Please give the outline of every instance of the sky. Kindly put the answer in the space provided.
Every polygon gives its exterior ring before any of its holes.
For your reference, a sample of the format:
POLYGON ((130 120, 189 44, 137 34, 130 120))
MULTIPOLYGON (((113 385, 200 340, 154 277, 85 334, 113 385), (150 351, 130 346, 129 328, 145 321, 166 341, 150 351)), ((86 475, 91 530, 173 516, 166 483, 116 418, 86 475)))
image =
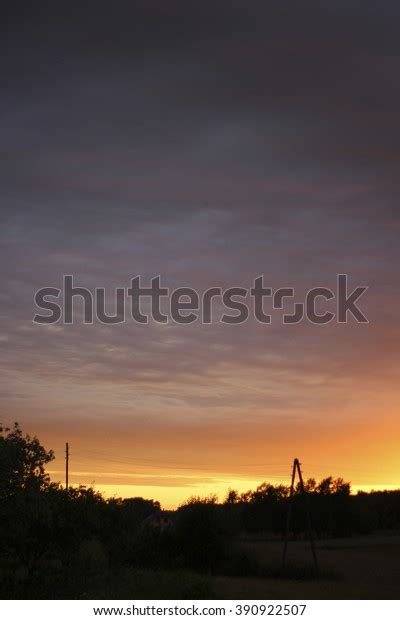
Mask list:
POLYGON ((190 495, 224 494, 229 487, 245 490, 265 481, 288 482, 293 458, 299 457, 306 477, 341 476, 358 488, 400 487, 399 346, 399 195, 400 71, 399 4, 391 1, 337 2, 167 2, 150 1, 118 3, 87 2, 81 7, 15 3, 2 24, 0 121, 1 125, 0 275, 0 421, 9 425, 15 420, 57 454, 50 468, 53 480, 64 480, 64 445, 70 443, 70 483, 92 484, 107 495, 144 496, 174 507, 190 495), (273 288, 292 286, 301 293, 315 286, 335 287, 337 273, 348 273, 350 286, 369 286, 361 305, 370 323, 282 325, 280 316, 267 326, 250 319, 242 325, 158 324, 82 325, 40 325, 33 323, 35 291, 45 286, 61 287, 63 274, 73 274, 76 284, 92 289, 102 285, 109 293, 139 274, 147 281, 158 274, 169 287, 249 286, 259 274, 273 288))

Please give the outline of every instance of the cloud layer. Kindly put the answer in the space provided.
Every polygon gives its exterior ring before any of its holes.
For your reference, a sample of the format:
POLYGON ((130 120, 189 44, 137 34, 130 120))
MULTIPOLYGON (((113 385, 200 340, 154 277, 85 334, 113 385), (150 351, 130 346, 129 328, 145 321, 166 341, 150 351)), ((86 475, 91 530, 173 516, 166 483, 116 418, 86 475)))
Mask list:
MULTIPOLYGON (((257 462, 266 444, 280 472, 295 454, 305 453, 314 468, 333 436, 336 443, 326 467, 345 469, 347 456, 340 437, 353 429, 353 478, 361 467, 366 444, 377 434, 384 443, 398 428, 399 193, 399 8, 397 3, 307 2, 285 8, 278 2, 163 3, 146 1, 110 7, 97 1, 75 11, 41 3, 40 7, 15 9, 2 35, 4 87, 1 99, 2 162, 1 173, 0 336, 2 381, 1 418, 8 422, 17 417, 29 428, 61 446, 67 434, 82 448, 88 442, 113 458, 127 444, 134 443, 137 457, 207 471, 243 474, 245 462, 257 462), (336 273, 348 273, 353 285, 370 285, 364 306, 370 325, 291 326, 198 326, 33 326, 33 293, 42 286, 60 286, 64 273, 73 273, 77 282, 90 287, 126 285, 134 275, 160 276, 171 286, 246 286, 261 273, 272 286, 334 286, 336 273)), ((397 456, 377 448, 369 478, 379 468, 388 483, 397 456)))

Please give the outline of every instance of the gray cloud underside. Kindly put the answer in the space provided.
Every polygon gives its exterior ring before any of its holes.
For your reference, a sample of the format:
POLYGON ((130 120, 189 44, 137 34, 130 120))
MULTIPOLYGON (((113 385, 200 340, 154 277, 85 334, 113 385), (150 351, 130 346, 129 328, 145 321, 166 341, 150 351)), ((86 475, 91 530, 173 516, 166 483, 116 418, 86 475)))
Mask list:
POLYGON ((399 240, 399 72, 398 3, 384 2, 377 10, 375 3, 307 2, 283 10, 281 3, 221 3, 217 6, 181 3, 138 2, 110 12, 98 3, 54 17, 47 3, 10 18, 2 43, 8 50, 3 56, 4 91, 0 105, 2 145, 1 151, 0 362, 4 375, 3 412, 19 411, 27 399, 36 415, 42 398, 47 415, 71 401, 82 401, 87 416, 114 406, 115 413, 195 418, 212 412, 226 418, 265 408, 265 415, 313 416, 322 409, 334 415, 332 401, 345 408, 353 402, 355 389, 367 378, 376 397, 398 374, 399 329, 397 325, 399 240), (247 285, 260 272, 275 286, 333 286, 336 272, 350 272, 353 283, 372 286, 365 303, 371 326, 268 328, 250 324, 234 329, 222 326, 184 328, 75 326, 59 330, 32 326, 33 294, 40 286, 60 286, 63 273, 74 273, 79 283, 92 286, 126 285, 134 274, 162 275, 171 286, 247 285))

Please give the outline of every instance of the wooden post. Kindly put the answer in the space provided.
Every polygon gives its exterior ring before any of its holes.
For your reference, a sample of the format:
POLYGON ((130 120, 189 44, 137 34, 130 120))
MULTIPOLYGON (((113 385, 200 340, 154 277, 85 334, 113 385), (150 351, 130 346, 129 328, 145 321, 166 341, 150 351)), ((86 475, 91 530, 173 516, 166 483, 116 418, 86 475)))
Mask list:
POLYGON ((65 480, 66 480, 65 484, 65 488, 68 489, 69 483, 69 445, 67 441, 65 451, 66 457, 65 455, 66 461, 66 467, 65 480))
POLYGON ((295 457, 293 464, 291 483, 290 492, 288 500, 288 507, 284 543, 282 559, 282 569, 286 567, 287 549, 291 519, 292 508, 296 470, 298 474, 300 486, 300 491, 304 499, 307 522, 308 534, 314 565, 315 573, 318 574, 319 570, 318 562, 312 528, 310 512, 309 508, 308 495, 305 489, 299 460, 295 457))
POLYGON ((282 569, 284 569, 286 565, 286 561, 288 540, 291 520, 292 502, 292 498, 294 491, 294 485, 296 469, 296 465, 297 459, 295 459, 293 464, 291 482, 290 492, 288 500, 288 507, 286 523, 284 542, 283 552, 282 559, 282 569))
POLYGON ((297 468, 299 477, 300 485, 301 492, 304 498, 305 504, 305 509, 307 521, 308 532, 308 536, 309 540, 314 563, 315 573, 318 574, 319 570, 318 562, 316 552, 314 538, 312 528, 310 511, 308 493, 305 491, 302 474, 299 461, 296 458, 297 464, 297 468))

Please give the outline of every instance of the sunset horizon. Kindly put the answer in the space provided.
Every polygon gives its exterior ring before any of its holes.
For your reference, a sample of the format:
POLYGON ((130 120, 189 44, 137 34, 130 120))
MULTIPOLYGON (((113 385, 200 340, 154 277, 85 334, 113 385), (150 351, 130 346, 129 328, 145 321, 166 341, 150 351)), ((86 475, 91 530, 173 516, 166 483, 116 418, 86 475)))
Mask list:
MULTIPOLYGON (((254 615, 302 615, 298 602, 304 598, 339 599, 396 598, 400 581, 400 176, 400 4, 390 0, 217 1, 137 0, 113 4, 90 0, 79 5, 50 2, 11 4, 2 25, 0 263, 0 531, 0 598, 56 600, 246 599, 258 601, 254 615), (289 608, 278 601, 292 598, 289 608)), ((133 610, 111 605, 103 608, 106 615, 130 615, 133 610)), ((234 605, 221 611, 233 619, 234 605)))
MULTIPOLYGON (((294 457, 299 457, 305 479, 313 478, 319 481, 329 476, 343 479, 351 484, 351 493, 400 489, 398 480, 399 458, 388 460, 386 452, 391 443, 396 447, 397 437, 393 430, 390 439, 383 430, 381 422, 374 428, 363 428, 356 424, 349 432, 349 437, 336 437, 332 446, 333 429, 328 426, 324 435, 318 434, 318 451, 315 446, 315 432, 307 431, 308 438, 300 443, 294 438, 289 442, 284 441, 274 448, 260 430, 255 437, 251 433, 245 438, 243 427, 235 430, 241 437, 241 444, 235 449, 226 433, 219 431, 217 444, 227 446, 222 453, 215 451, 211 460, 206 455, 200 456, 203 449, 201 437, 192 438, 192 456, 186 457, 191 439, 181 431, 183 453, 178 449, 171 452, 153 444, 152 436, 140 440, 133 434, 131 442, 123 432, 111 431, 115 436, 110 442, 110 429, 103 428, 106 438, 84 438, 80 432, 76 437, 71 431, 65 435, 69 442, 69 485, 74 486, 88 486, 110 498, 115 497, 127 498, 140 497, 157 500, 165 509, 175 509, 191 497, 216 495, 219 501, 223 501, 229 489, 234 489, 241 493, 255 489, 264 482, 289 486, 294 457), (385 450, 379 452, 375 447, 379 441, 379 432, 384 436, 385 450), (202 464, 202 458, 210 461, 209 466, 202 464), (353 439, 357 436, 359 444, 353 439)), ((37 434, 47 449, 54 449, 55 459, 47 469, 52 481, 65 485, 65 448, 43 424, 38 424, 39 432, 28 424, 22 424, 23 430, 33 436, 37 434)), ((160 434, 168 440, 169 434, 164 431, 160 434)), ((176 444, 180 441, 173 432, 176 444)), ((208 448, 213 443, 208 439, 208 448)))

